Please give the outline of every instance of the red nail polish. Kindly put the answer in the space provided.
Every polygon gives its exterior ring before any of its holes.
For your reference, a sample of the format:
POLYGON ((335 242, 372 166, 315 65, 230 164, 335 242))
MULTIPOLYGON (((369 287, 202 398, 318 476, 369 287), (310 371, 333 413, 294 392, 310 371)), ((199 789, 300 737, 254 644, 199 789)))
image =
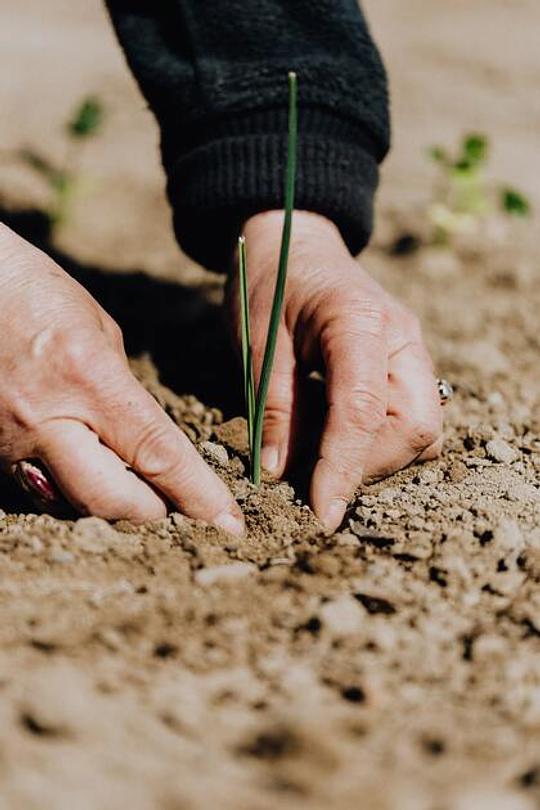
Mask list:
POLYGON ((58 495, 54 486, 49 480, 43 471, 33 463, 28 461, 21 461, 16 466, 15 471, 15 475, 22 488, 31 495, 37 497, 46 503, 52 503, 58 501, 58 495))

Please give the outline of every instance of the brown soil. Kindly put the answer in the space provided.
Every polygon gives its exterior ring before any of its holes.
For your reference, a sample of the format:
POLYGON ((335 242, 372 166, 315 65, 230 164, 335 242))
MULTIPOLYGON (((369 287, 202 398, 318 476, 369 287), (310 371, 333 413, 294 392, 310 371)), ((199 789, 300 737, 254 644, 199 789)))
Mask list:
MULTIPOLYGON (((313 810, 533 810, 540 807, 540 400, 538 318, 540 287, 534 226, 505 229, 499 224, 451 254, 427 248, 408 258, 389 258, 387 244, 406 228, 419 229, 422 202, 430 190, 420 150, 435 139, 453 142, 469 126, 487 131, 496 143, 495 171, 521 185, 537 200, 538 64, 533 58, 540 16, 535 0, 515 0, 510 21, 504 0, 463 4, 415 0, 404 5, 395 0, 366 4, 394 75, 396 148, 385 172, 377 237, 366 261, 378 278, 420 312, 437 366, 456 385, 456 398, 447 411, 447 442, 441 461, 411 469, 359 493, 340 532, 327 536, 289 484, 264 484, 259 493, 244 479, 244 435, 234 395, 237 383, 215 313, 219 284, 179 258, 170 236, 154 147, 155 131, 120 60, 98 2, 11 2, 0 11, 3 58, 13 77, 1 89, 8 149, 30 141, 54 155, 62 150, 55 127, 83 92, 97 90, 113 110, 104 135, 87 151, 85 170, 103 176, 91 195, 78 203, 73 222, 50 249, 109 306, 126 330, 135 371, 233 489, 246 514, 250 534, 241 542, 176 514, 143 528, 86 518, 71 523, 24 512, 9 482, 2 483, 0 530, 0 810, 154 810, 309 808, 313 810), (202 284, 202 293, 175 286, 177 277, 202 284), (38 40, 54 48, 55 62, 34 47, 38 40), (145 278, 127 272, 135 266, 148 272, 145 278)), ((21 212, 42 203, 43 192, 15 161, 2 161, 4 203, 18 229, 35 229, 36 219, 21 212)))

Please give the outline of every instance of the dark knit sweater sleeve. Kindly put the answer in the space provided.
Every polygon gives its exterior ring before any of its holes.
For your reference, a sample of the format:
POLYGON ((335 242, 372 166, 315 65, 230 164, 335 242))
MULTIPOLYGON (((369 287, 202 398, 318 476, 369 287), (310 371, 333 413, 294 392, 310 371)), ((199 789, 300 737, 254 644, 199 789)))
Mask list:
POLYGON ((177 237, 184 250, 202 264, 216 270, 226 270, 242 223, 254 213, 283 207, 287 120, 287 72, 294 69, 299 77, 299 133, 296 208, 318 212, 335 221, 353 254, 364 248, 372 229, 373 199, 378 179, 378 165, 388 150, 389 138, 387 87, 384 68, 356 0, 107 0, 109 11, 130 66, 160 126, 162 155, 177 237))

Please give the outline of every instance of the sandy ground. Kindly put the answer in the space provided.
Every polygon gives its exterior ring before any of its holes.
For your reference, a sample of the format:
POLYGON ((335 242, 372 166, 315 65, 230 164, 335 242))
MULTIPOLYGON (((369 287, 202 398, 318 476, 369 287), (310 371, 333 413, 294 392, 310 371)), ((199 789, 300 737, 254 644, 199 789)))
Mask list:
POLYGON ((170 233, 153 123, 128 75, 98 0, 4 0, 0 12, 0 164, 2 205, 12 211, 43 205, 45 191, 10 153, 25 143, 59 159, 64 145, 58 127, 83 94, 95 91, 110 108, 105 130, 82 154, 84 171, 96 181, 53 248, 71 270, 85 280, 122 322, 133 354, 150 350, 166 387, 158 382, 153 363, 139 358, 133 368, 229 483, 245 510, 250 532, 246 541, 238 542, 177 515, 144 528, 86 518, 73 523, 22 512, 11 486, 2 482, 0 521, 0 810, 158 810, 308 808, 312 810, 533 810, 540 807, 540 403, 538 316, 540 301, 536 224, 497 230, 450 255, 425 248, 409 258, 390 258, 386 247, 406 227, 419 227, 433 177, 422 150, 438 140, 452 145, 465 130, 480 129, 493 139, 493 175, 521 186, 540 205, 538 138, 540 111, 537 41, 540 11, 536 0, 408 0, 370 0, 365 5, 388 63, 393 87, 395 148, 383 172, 377 236, 365 260, 380 280, 419 311, 438 367, 456 386, 457 396, 448 411, 446 448, 441 461, 406 471, 359 494, 340 533, 326 537, 288 485, 264 486, 260 496, 245 482, 242 435, 238 421, 221 423, 236 412, 230 373, 224 390, 215 374, 228 354, 214 338, 217 285, 180 255, 170 233), (177 279, 205 286, 206 301, 174 285, 177 279))

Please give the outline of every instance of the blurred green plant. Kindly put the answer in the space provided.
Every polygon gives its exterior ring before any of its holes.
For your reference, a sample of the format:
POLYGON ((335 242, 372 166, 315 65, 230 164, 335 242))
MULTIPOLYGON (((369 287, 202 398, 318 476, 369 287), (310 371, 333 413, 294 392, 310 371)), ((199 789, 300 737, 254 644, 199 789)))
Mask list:
POLYGON ((439 166, 440 174, 433 201, 428 208, 428 218, 433 228, 433 241, 438 244, 448 244, 453 236, 474 232, 479 222, 497 209, 510 216, 525 218, 531 214, 531 205, 526 196, 518 190, 508 186, 495 188, 496 205, 494 201, 493 189, 485 178, 485 169, 489 159, 489 140, 484 134, 474 133, 463 137, 457 155, 451 155, 444 147, 436 145, 429 148, 428 157, 439 166))
POLYGON ((45 212, 48 218, 51 229, 55 229, 66 222, 74 199, 84 188, 78 168, 82 143, 98 133, 104 119, 104 107, 97 97, 89 96, 81 101, 64 127, 67 138, 66 156, 61 166, 54 164, 33 148, 21 148, 18 153, 20 159, 46 182, 49 189, 50 201, 45 212))

